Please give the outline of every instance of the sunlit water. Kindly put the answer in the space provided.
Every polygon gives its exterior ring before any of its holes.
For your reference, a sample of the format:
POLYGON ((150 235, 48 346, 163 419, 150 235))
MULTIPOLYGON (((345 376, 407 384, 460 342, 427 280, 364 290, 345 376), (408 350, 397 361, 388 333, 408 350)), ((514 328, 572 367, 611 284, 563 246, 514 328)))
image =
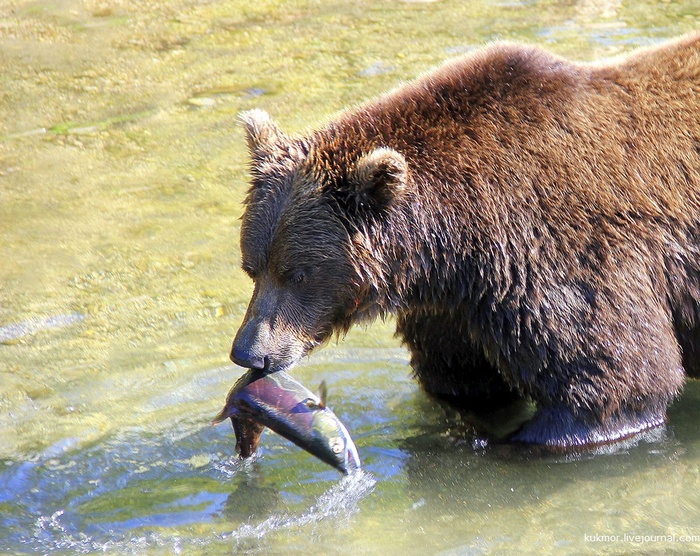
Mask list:
POLYGON ((475 442, 460 422, 425 397, 410 379, 407 354, 392 335, 391 321, 356 331, 304 361, 293 375, 310 388, 326 379, 332 407, 352 432, 365 466, 362 473, 346 478, 272 433, 265 433, 257 461, 241 463, 233 455, 234 438, 228 424, 209 425, 240 371, 228 363, 227 352, 252 288, 239 269, 238 232, 247 160, 237 116, 244 109, 264 107, 289 131, 302 131, 445 60, 496 39, 532 41, 581 61, 612 56, 700 27, 700 2, 543 1, 327 2, 12 0, 0 4, 0 529, 0 552, 223 553, 341 553, 426 554, 691 552, 700 549, 700 383, 690 383, 670 411, 670 427, 611 452, 576 458, 547 458, 475 442))

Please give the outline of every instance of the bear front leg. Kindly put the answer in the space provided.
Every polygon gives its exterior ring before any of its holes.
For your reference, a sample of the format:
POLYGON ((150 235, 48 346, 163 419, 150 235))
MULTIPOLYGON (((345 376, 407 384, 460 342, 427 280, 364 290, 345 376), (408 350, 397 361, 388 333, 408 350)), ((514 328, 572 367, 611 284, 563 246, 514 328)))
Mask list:
POLYGON ((654 297, 651 285, 640 279, 632 284, 628 281, 625 287, 615 286, 597 298, 596 309, 589 319, 580 319, 576 335, 565 336, 560 332, 565 329, 559 322, 557 340, 549 345, 547 365, 519 375, 526 378, 522 389, 537 403, 537 413, 511 439, 516 442, 545 446, 563 451, 580 447, 611 443, 665 424, 667 406, 680 391, 684 381, 681 353, 668 307, 654 297))
POLYGON ((484 357, 483 350, 473 344, 469 339, 465 324, 462 319, 454 313, 426 314, 416 311, 399 315, 397 321, 397 333, 409 349, 411 356, 411 365, 415 376, 423 389, 433 396, 458 408, 478 412, 489 412, 509 404, 522 397, 507 384, 499 372, 484 357))

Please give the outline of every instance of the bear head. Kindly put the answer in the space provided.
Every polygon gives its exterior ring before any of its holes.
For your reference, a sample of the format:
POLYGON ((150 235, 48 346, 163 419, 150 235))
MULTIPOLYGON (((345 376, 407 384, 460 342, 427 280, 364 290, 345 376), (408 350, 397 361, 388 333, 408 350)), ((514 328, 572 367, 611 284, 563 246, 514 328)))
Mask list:
POLYGON ((282 133, 265 112, 253 109, 242 116, 252 161, 251 172, 252 182, 246 199, 241 228, 242 268, 254 283, 254 291, 244 318, 232 346, 231 361, 244 367, 273 371, 291 368, 302 356, 337 333, 344 333, 355 321, 371 319, 384 311, 381 300, 385 279, 378 248, 389 213, 398 203, 406 186, 408 176, 405 158, 398 152, 374 141, 349 140, 337 129, 293 139, 282 133))

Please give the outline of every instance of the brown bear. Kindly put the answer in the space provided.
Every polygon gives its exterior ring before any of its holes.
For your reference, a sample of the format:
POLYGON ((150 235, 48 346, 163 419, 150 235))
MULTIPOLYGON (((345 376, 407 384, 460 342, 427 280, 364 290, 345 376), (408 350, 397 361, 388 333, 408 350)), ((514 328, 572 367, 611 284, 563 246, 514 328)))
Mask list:
POLYGON ((463 407, 498 407, 519 397, 531 400, 537 407, 534 417, 512 436, 513 441, 565 449, 611 442, 664 423, 667 404, 679 393, 686 375, 700 375, 700 33, 598 65, 572 63, 530 45, 496 44, 459 58, 369 103, 343 113, 320 130, 298 137, 285 136, 264 111, 254 110, 243 115, 252 162, 252 181, 241 226, 242 268, 254 280, 254 293, 232 348, 231 359, 241 366, 272 371, 289 368, 312 349, 355 323, 391 313, 397 317, 397 333, 409 348, 415 377, 429 393, 463 407))

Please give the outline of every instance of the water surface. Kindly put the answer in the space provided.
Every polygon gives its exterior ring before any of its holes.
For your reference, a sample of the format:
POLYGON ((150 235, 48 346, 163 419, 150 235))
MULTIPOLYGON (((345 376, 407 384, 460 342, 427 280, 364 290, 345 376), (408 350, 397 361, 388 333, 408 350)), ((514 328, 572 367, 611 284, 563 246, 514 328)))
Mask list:
POLYGON ((669 428, 611 453, 579 458, 539 458, 514 451, 475 447, 459 422, 423 395, 411 380, 407 354, 394 337, 392 321, 359 329, 302 362, 293 375, 311 388, 325 378, 334 410, 352 432, 366 469, 348 480, 275 435, 266 432, 258 460, 242 464, 234 458, 231 427, 209 425, 240 371, 227 361, 230 342, 243 315, 252 286, 239 269, 238 231, 248 163, 237 115, 244 109, 263 107, 288 131, 303 131, 454 56, 499 39, 533 42, 580 61, 614 56, 700 27, 700 3, 604 0, 427 2, 213 1, 10 0, 0 10, 0 552, 221 553, 354 553, 423 554, 688 552, 700 549, 700 384, 691 382, 671 410, 669 428))

